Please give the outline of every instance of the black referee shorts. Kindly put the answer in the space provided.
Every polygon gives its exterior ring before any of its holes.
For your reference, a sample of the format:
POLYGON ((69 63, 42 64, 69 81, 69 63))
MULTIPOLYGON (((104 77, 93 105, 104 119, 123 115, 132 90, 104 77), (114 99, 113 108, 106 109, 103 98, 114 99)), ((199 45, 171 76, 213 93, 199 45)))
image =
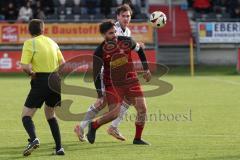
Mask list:
POLYGON ((42 104, 43 105, 44 101, 46 105, 50 107, 55 107, 60 106, 61 98, 61 81, 59 75, 56 73, 36 73, 36 78, 31 80, 30 85, 31 83, 31 89, 25 102, 25 106, 29 108, 41 108, 42 104))

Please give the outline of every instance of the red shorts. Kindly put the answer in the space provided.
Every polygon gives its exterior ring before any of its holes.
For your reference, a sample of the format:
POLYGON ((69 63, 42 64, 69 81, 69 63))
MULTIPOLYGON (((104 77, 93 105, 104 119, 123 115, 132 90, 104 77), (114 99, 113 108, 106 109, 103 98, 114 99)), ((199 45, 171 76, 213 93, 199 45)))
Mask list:
POLYGON ((120 86, 105 86, 105 91, 108 104, 108 105, 115 104, 121 104, 124 99, 124 98, 143 97, 143 93, 140 85, 139 82, 134 82, 136 83, 120 86))

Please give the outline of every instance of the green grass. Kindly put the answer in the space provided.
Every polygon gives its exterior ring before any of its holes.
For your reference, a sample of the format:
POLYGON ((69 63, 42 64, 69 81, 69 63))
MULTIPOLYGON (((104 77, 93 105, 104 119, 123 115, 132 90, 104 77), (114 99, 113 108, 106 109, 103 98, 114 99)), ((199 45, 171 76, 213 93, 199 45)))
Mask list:
MULTIPOLYGON (((132 141, 135 131, 134 122, 129 120, 124 120, 120 127, 121 132, 127 137, 127 142, 119 142, 106 134, 106 129, 108 125, 103 126, 97 133, 96 143, 92 145, 87 143, 79 143, 73 132, 73 127, 77 122, 59 120, 62 134, 63 145, 66 152, 66 156, 62 157, 51 156, 54 145, 52 137, 47 123, 43 114, 43 109, 39 110, 34 118, 37 134, 41 141, 41 147, 26 159, 64 159, 68 160, 81 159, 96 160, 100 159, 109 160, 124 159, 131 160, 135 159, 142 160, 148 159, 175 160, 236 160, 240 159, 240 154, 239 150, 240 146, 240 94, 239 90, 240 84, 240 79, 234 72, 234 67, 215 67, 197 68, 197 72, 195 77, 188 76, 188 69, 184 68, 172 68, 167 76, 160 78, 174 85, 174 90, 165 95, 147 98, 148 110, 149 115, 156 116, 158 120, 154 121, 149 121, 146 125, 143 136, 148 141, 153 145, 149 146, 136 146, 132 145, 132 141), (181 115, 180 119, 172 120, 172 115, 177 116, 181 115), (163 118, 163 114, 168 115, 168 120, 163 118), (162 115, 159 119, 159 111, 162 115)), ((29 90, 29 80, 24 76, 20 76, 0 75, 0 100, 1 104, 0 121, 0 159, 23 159, 22 152, 27 142, 27 136, 23 128, 21 121, 21 113, 22 107, 29 90)), ((71 109, 73 113, 85 112, 87 108, 95 99, 81 96, 65 95, 63 99, 74 99, 71 109)), ((75 76, 67 80, 68 84, 83 85, 81 77, 75 76)), ((136 111, 131 107, 128 115, 133 115, 136 111)))

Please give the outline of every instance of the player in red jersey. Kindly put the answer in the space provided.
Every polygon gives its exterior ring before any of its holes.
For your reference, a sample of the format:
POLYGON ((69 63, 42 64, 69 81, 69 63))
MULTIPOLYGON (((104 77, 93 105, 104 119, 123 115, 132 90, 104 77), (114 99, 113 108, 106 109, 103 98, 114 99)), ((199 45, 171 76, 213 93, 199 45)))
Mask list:
MULTIPOLYGON (((102 110, 106 105, 106 99, 100 98, 102 99, 97 99, 95 103, 90 105, 84 118, 80 123, 75 126, 74 131, 79 139, 81 141, 85 141, 84 129, 88 126, 92 119, 94 119, 101 109, 102 110)), ((131 8, 127 5, 123 5, 121 6, 120 6, 116 9, 117 21, 115 24, 115 28, 116 30, 117 36, 124 36, 131 37, 131 31, 128 27, 129 23, 130 24, 132 12, 131 8)), ((121 105, 120 110, 118 117, 114 120, 112 122, 109 126, 107 130, 108 134, 119 140, 123 141, 127 140, 126 139, 120 131, 119 126, 124 117, 127 113, 127 111, 129 107, 128 100, 126 99, 125 98, 121 105)), ((144 44, 140 42, 139 41, 137 45, 141 46, 144 50, 145 47, 144 44)), ((104 84, 102 85, 101 85, 103 92, 105 89, 104 84)), ((136 47, 136 48, 138 52, 139 47, 136 47)), ((102 70, 101 74, 103 72, 103 68, 102 70)))
POLYGON ((98 118, 90 123, 87 138, 90 143, 94 143, 95 139, 96 131, 100 126, 113 120, 118 116, 120 109, 120 105, 123 99, 128 99, 131 104, 134 105, 137 111, 137 116, 135 124, 136 126, 136 133, 132 144, 149 144, 141 139, 142 132, 144 127, 146 115, 146 110, 147 106, 138 80, 136 71, 134 70, 134 66, 132 62, 131 51, 137 48, 140 59, 141 59, 144 71, 144 75, 145 80, 150 82, 151 76, 143 49, 134 41, 129 37, 117 36, 114 22, 111 20, 103 22, 100 26, 100 32, 103 36, 105 40, 99 45, 94 54, 93 67, 94 81, 98 94, 98 98, 100 99, 104 98, 101 88, 101 81, 100 76, 101 68, 104 67, 103 77, 103 81, 105 86, 105 92, 109 108, 109 112, 104 114, 102 117, 98 118))

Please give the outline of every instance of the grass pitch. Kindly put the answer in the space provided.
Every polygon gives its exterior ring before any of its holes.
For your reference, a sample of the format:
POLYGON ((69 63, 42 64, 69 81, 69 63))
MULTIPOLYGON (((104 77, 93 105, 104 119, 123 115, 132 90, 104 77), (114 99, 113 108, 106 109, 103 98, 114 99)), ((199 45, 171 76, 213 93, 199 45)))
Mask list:
MULTIPOLYGON (((126 136, 127 142, 120 142, 107 135, 106 131, 108 124, 100 128, 98 132, 95 144, 84 143, 80 143, 73 133, 73 128, 77 122, 59 120, 62 136, 62 140, 66 155, 63 157, 52 156, 54 144, 47 122, 43 114, 43 109, 39 110, 33 119, 35 123, 37 135, 40 139, 41 143, 40 148, 33 152, 27 159, 58 159, 74 160, 80 159, 97 160, 99 159, 110 160, 114 159, 131 160, 135 159, 140 160, 152 159, 171 160, 240 160, 240 103, 239 96, 240 80, 238 75, 234 74, 234 67, 229 67, 218 68, 217 67, 198 68, 195 77, 190 77, 188 71, 183 68, 174 68, 170 70, 169 74, 160 78, 172 84, 174 88, 171 92, 165 95, 147 98, 149 122, 147 122, 143 135, 143 138, 151 143, 151 146, 136 146, 131 144, 135 133, 134 120, 135 109, 132 106, 120 127, 120 131, 126 136)), ((22 156, 22 152, 27 143, 27 136, 21 122, 21 114, 22 106, 28 93, 30 87, 28 78, 24 76, 0 75, 0 105, 1 109, 0 116, 0 160, 19 159, 26 159, 22 156)), ((85 112, 87 108, 95 99, 81 96, 67 95, 63 95, 63 98, 74 99, 71 109, 71 113, 78 113, 85 112)), ((68 83, 76 85, 83 85, 81 77, 75 76, 68 79, 68 83)))

